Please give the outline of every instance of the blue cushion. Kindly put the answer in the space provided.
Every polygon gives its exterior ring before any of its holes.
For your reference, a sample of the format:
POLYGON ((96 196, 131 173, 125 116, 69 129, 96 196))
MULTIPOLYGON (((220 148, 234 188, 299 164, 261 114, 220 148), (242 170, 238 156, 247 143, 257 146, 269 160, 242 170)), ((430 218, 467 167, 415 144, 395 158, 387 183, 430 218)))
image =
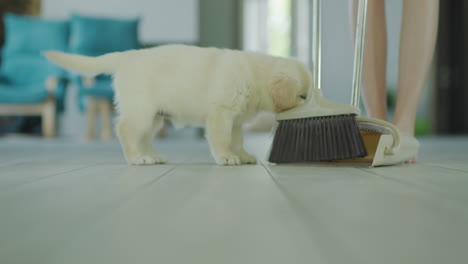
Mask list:
POLYGON ((0 84, 11 84, 11 83, 6 76, 4 76, 0 71, 0 84))
POLYGON ((38 87, 36 84, 30 85, 17 86, 0 84, 0 103, 14 104, 23 103, 37 103, 45 101, 48 95, 48 92, 44 86, 38 87))
POLYGON ((16 54, 4 58, 0 72, 3 77, 9 82, 13 84, 17 84, 21 85, 25 84, 38 83, 42 84, 50 76, 65 76, 65 71, 61 68, 49 62, 45 57, 41 56, 31 56, 27 54, 16 54))
MULTIPOLYGON (((5 29, 5 44, 2 50, 2 62, 0 70, 0 103, 20 104, 39 103, 45 101, 49 93, 45 87, 45 80, 50 76, 54 76, 61 77, 65 76, 65 71, 51 63, 40 52, 44 50, 59 50, 66 51, 68 46, 69 28, 69 23, 64 21, 53 21, 30 17, 10 14, 4 15, 5 29)), ((57 110, 62 111, 64 107, 64 99, 66 91, 66 80, 61 79, 55 93, 57 101, 57 110)))
MULTIPOLYGON (((7 81, 0 79, 0 103, 5 104, 15 104, 22 103, 26 104, 31 103, 39 103, 44 101, 48 97, 48 92, 44 85, 31 84, 27 85, 13 85, 7 81)), ((66 90, 68 83, 67 79, 59 79, 58 85, 55 91, 55 97, 57 102, 56 107, 58 111, 63 111, 65 102, 66 90)))
POLYGON ((0 70, 1 75, 13 84, 23 85, 33 83, 38 83, 42 84, 49 75, 61 76, 65 76, 65 71, 51 63, 40 53, 44 50, 59 50, 66 51, 68 44, 68 36, 69 27, 68 22, 60 21, 52 21, 36 18, 11 14, 6 14, 4 17, 6 37, 4 46, 2 50, 2 62, 0 70))
POLYGON ((138 18, 126 20, 122 19, 116 19, 97 17, 92 17, 74 14, 73 13, 71 20, 71 39, 70 48, 72 52, 82 54, 93 56, 111 52, 122 51, 138 48, 138 28, 139 20, 138 18))
POLYGON ((2 52, 4 58, 12 54, 21 53, 31 53, 39 56, 42 50, 59 50, 66 51, 68 46, 69 24, 65 21, 55 21, 47 20, 25 16, 10 14, 4 14, 5 36, 5 43, 2 52))

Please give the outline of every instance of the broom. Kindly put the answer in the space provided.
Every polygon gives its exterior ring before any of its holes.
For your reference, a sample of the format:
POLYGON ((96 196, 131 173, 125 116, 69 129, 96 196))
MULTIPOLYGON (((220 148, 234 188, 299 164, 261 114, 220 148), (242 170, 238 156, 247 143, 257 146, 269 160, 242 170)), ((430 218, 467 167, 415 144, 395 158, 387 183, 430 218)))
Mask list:
POLYGON ((367 152, 355 118, 360 112, 358 107, 349 105, 336 103, 326 100, 323 96, 320 88, 321 84, 321 15, 320 6, 321 0, 313 0, 313 34, 314 50, 313 54, 314 60, 314 86, 310 87, 306 103, 277 115, 278 124, 271 148, 270 155, 268 160, 273 163, 294 163, 309 162, 330 161, 361 157, 367 156, 367 152))

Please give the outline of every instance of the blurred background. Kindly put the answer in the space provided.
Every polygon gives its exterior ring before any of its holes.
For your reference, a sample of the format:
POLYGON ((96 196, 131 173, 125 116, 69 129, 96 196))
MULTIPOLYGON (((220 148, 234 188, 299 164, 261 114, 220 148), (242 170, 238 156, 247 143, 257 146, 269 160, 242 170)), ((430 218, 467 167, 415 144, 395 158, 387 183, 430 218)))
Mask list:
MULTIPOLYGON (((20 110, 32 104, 42 106, 44 98, 25 102, 22 98, 26 90, 1 87, 12 83, 7 80, 12 73, 7 70, 12 61, 17 62, 17 49, 12 53, 12 46, 19 46, 18 38, 30 46, 47 47, 42 35, 34 34, 36 27, 45 32, 51 32, 48 22, 63 23, 67 28, 62 38, 68 43, 64 50, 87 54, 98 54, 130 48, 150 47, 171 43, 182 43, 194 45, 259 51, 279 56, 293 56, 311 66, 311 0, 123 0, 119 1, 103 0, 0 0, 0 12, 2 19, 0 25, 0 43, 2 50, 0 77, 0 135, 20 134, 25 135, 41 135, 43 131, 44 110, 20 110), (2 89, 9 89, 7 95, 2 99, 2 89)), ((468 4, 463 1, 441 1, 439 36, 437 51, 418 112, 417 135, 468 134, 468 93, 466 75, 468 60, 464 36, 468 21, 464 16, 468 11, 468 4)), ((110 81, 103 77, 89 80, 63 73, 58 80, 64 82, 64 91, 56 95, 54 126, 55 136, 69 138, 111 138, 105 127, 109 125, 109 118, 112 114, 110 81)), ((323 73, 322 84, 326 98, 338 102, 349 103, 351 95, 353 52, 351 29, 349 23, 348 0, 323 0, 323 73)), ((388 55, 387 80, 390 114, 394 103, 393 99, 397 90, 398 66, 398 50, 402 0, 386 1, 388 32, 388 55)), ((31 82, 27 91, 44 88, 44 84, 31 82)), ((265 115, 266 122, 272 118, 265 115)), ((20 70, 25 65, 16 65, 20 70)))

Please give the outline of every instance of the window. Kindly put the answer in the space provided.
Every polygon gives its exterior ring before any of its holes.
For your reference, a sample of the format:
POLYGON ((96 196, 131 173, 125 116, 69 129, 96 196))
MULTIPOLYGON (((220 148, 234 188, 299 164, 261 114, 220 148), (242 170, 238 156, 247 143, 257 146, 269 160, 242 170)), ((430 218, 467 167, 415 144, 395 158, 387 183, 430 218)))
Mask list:
POLYGON ((288 56, 292 55, 292 4, 293 0, 244 0, 243 11, 243 47, 245 50, 265 52, 272 55, 281 56, 288 56))

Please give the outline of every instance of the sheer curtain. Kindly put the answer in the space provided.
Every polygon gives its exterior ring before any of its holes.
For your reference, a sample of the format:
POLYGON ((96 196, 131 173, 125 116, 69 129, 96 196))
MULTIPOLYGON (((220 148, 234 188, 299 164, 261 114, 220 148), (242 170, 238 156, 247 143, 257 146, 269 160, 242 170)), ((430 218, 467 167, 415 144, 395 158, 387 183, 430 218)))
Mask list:
POLYGON ((274 55, 287 57, 292 56, 297 58, 308 65, 312 65, 311 56, 312 47, 311 28, 311 5, 312 0, 243 0, 243 16, 242 21, 243 37, 243 50, 256 51, 268 53, 274 55))

